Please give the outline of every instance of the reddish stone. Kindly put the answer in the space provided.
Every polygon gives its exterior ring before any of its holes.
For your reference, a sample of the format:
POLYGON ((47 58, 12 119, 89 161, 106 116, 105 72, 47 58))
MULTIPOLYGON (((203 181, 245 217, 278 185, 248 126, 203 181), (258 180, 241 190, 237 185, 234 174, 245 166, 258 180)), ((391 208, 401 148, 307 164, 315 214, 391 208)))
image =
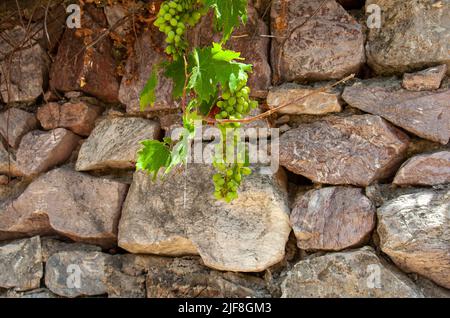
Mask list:
POLYGON ((442 151, 437 153, 417 155, 413 157, 403 164, 397 173, 393 182, 394 184, 401 185, 434 185, 450 183, 450 151, 442 151))
POLYGON ((83 102, 79 102, 77 103, 66 103, 62 105, 55 103, 50 103, 43 106, 38 109, 37 116, 43 128, 47 130, 58 128, 66 128, 81 136, 88 136, 94 128, 96 120, 102 112, 103 109, 99 106, 89 105, 83 102))
POLYGON ((99 35, 106 30, 107 26, 106 18, 101 10, 88 5, 83 12, 82 21, 82 25, 84 29, 66 29, 59 47, 55 62, 52 65, 50 75, 50 88, 65 92, 79 90, 99 98, 107 102, 117 102, 118 98, 119 82, 116 73, 116 64, 112 54, 112 45, 110 40, 107 35, 93 45, 89 45, 97 39, 99 35), (84 30, 86 34, 80 34, 84 30))
POLYGON ((405 89, 414 91, 433 90, 439 89, 442 81, 445 76, 447 69, 447 65, 444 64, 439 66, 426 69, 419 72, 413 73, 404 73, 403 80, 402 84, 405 89))

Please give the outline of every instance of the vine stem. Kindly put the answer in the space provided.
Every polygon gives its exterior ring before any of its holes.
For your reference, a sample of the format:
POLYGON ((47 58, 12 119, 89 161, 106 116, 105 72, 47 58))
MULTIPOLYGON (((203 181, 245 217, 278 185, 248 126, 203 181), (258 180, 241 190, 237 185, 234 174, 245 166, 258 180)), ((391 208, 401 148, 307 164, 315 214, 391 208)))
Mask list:
POLYGON ((282 109, 295 103, 301 102, 307 98, 327 91, 355 77, 355 74, 352 74, 340 80, 333 84, 325 86, 321 88, 317 89, 312 92, 308 94, 293 100, 269 110, 256 116, 240 119, 230 120, 232 119, 223 119, 219 120, 207 118, 204 120, 208 123, 211 124, 234 123, 249 123, 258 120, 263 119, 277 112, 282 109))
POLYGON ((187 68, 188 68, 188 65, 185 53, 183 56, 184 64, 185 81, 184 83, 182 97, 182 109, 184 113, 186 110, 186 98, 187 88, 189 76, 187 68))

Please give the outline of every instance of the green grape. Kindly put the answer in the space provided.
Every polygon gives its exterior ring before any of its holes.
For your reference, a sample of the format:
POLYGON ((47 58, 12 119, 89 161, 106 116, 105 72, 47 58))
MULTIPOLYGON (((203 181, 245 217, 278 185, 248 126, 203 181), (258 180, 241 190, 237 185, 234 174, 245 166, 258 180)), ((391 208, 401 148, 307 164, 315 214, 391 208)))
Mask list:
POLYGON ((222 92, 222 97, 224 100, 228 100, 231 96, 230 97, 230 93, 226 92, 224 92, 223 94, 222 92))
POLYGON ((226 118, 228 115, 229 114, 225 111, 223 111, 219 114, 223 117, 221 118, 226 118))
POLYGON ((229 105, 234 106, 236 103, 236 98, 234 97, 230 97, 228 100, 229 105))
POLYGON ((175 35, 174 39, 175 43, 179 43, 181 41, 181 37, 179 35, 175 35))
POLYGON ((166 13, 164 16, 164 18, 166 21, 170 21, 172 18, 171 14, 170 13, 166 13))
POLYGON ((243 167, 241 170, 242 174, 246 176, 250 175, 252 171, 251 170, 251 169, 247 167, 243 167))
POLYGON ((174 38, 175 37, 175 33, 173 31, 169 31, 167 35, 168 38, 174 38))
POLYGON ((183 29, 179 27, 176 29, 176 34, 178 35, 182 35, 184 33, 184 29, 183 29))
POLYGON ((174 18, 173 17, 170 21, 170 24, 173 26, 177 26, 178 23, 176 19, 174 18))

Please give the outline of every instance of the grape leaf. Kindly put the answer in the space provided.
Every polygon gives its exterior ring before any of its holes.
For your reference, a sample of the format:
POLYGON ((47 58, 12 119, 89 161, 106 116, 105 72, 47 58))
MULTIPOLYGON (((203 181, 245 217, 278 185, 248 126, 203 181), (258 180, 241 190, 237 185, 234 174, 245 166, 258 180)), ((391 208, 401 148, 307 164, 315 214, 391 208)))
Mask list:
POLYGON ((248 77, 247 73, 253 69, 251 65, 238 62, 235 60, 241 60, 240 53, 229 50, 224 50, 221 45, 213 42, 213 46, 200 49, 195 49, 191 58, 193 65, 188 85, 188 88, 193 89, 197 95, 200 101, 210 101, 216 95, 218 88, 218 84, 223 86, 228 85, 233 92, 241 81, 246 81, 248 77))
POLYGON ((161 168, 169 166, 171 159, 171 155, 169 147, 166 143, 155 140, 145 140, 140 143, 143 145, 143 148, 138 152, 137 157, 136 169, 145 171, 153 175, 153 180, 155 180, 161 168))
POLYGON ((215 12, 215 15, 219 30, 223 32, 223 37, 222 42, 227 41, 230 37, 235 27, 239 26, 241 20, 245 24, 248 18, 247 9, 247 0, 206 0, 205 3, 208 6, 213 8, 215 12))
POLYGON ((158 71, 160 67, 160 65, 154 65, 152 68, 152 72, 150 77, 144 87, 140 95, 140 110, 143 111, 149 106, 147 105, 153 106, 155 102, 156 99, 155 90, 157 86, 158 82, 158 71))
POLYGON ((184 59, 178 59, 170 63, 165 66, 165 76, 172 79, 174 84, 173 93, 174 98, 177 98, 182 96, 184 85, 186 80, 185 73, 185 66, 184 59))

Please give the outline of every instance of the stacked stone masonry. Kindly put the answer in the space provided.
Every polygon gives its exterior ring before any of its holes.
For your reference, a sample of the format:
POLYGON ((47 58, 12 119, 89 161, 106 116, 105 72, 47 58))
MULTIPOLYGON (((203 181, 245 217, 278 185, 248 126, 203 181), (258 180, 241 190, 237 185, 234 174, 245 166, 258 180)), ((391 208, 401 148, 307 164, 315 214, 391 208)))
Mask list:
MULTIPOLYGON (((182 125, 180 103, 172 98, 173 83, 160 72, 155 107, 139 111, 139 95, 154 66, 165 59, 163 39, 155 27, 134 29, 129 21, 89 46, 90 41, 125 17, 130 9, 122 5, 84 5, 83 30, 69 29, 61 18, 66 9, 50 1, 46 31, 42 30, 43 12, 26 7, 22 13, 29 21, 33 36, 19 24, 0 25, 0 241, 0 298, 119 297, 450 297, 450 50, 450 5, 449 1, 401 0, 272 0, 249 0, 249 23, 237 29, 227 47, 238 51, 255 69, 248 82, 261 107, 254 114, 289 103, 281 112, 252 124, 271 136, 266 128, 280 128, 279 149, 280 168, 267 174, 254 173, 243 182, 238 199, 230 204, 214 200, 211 165, 191 164, 154 183, 144 172, 135 172, 136 154, 143 139, 161 139, 182 125), (382 9, 380 28, 368 28, 366 7, 376 5, 382 9), (353 73, 355 79, 316 95, 310 93, 353 73), (120 37, 131 39, 128 55, 118 54, 115 40, 120 37)), ((205 45, 214 40, 211 16, 205 16, 189 37, 190 44, 205 45)), ((0 17, 17 9, 4 4, 0 17)), ((158 7, 160 0, 147 4, 158 7)))

